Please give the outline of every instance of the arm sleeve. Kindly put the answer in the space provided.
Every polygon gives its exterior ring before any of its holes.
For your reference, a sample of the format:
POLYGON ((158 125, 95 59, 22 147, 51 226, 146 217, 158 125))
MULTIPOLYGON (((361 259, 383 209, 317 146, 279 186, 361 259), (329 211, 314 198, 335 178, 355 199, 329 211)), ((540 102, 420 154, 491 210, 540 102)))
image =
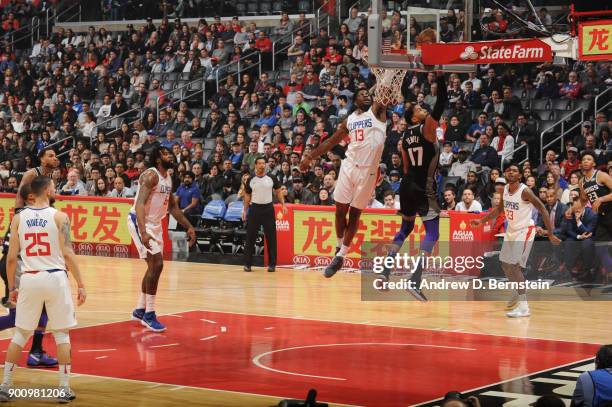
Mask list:
POLYGON ((245 190, 249 195, 252 194, 251 182, 252 178, 253 177, 249 177, 246 182, 245 185, 245 190))
POLYGON ((444 76, 439 76, 435 79, 438 86, 438 96, 432 112, 431 116, 434 120, 439 121, 441 117, 445 107, 448 100, 448 96, 444 76))
POLYGON ((271 176, 271 177, 273 181, 273 189, 276 190, 280 188, 281 186, 281 184, 278 177, 276 176, 271 176))

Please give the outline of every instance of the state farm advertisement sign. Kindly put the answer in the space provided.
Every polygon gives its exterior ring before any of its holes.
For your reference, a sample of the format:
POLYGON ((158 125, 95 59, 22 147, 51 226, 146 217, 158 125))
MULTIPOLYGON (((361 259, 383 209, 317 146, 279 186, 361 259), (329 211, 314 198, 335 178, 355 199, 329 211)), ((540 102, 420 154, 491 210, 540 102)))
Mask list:
POLYGON ((427 65, 450 64, 474 64, 507 63, 546 62, 552 61, 553 57, 552 51, 549 45, 537 39, 529 39, 525 40, 503 40, 476 42, 423 44, 421 48, 422 62, 427 65))

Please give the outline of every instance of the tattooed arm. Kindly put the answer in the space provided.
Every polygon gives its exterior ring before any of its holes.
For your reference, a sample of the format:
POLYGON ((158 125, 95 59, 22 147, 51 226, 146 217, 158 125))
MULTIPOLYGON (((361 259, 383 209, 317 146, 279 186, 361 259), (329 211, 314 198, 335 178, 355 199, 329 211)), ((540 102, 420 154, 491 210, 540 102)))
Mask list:
POLYGON ((196 240, 195 231, 193 227, 189 221, 185 216, 183 212, 178 206, 175 200, 171 196, 169 200, 169 205, 168 209, 170 214, 187 230, 187 234, 189 239, 189 245, 192 246, 196 240))
MULTIPOLYGON (((153 171, 146 170, 140 175, 138 197, 135 206, 138 230, 140 234, 141 241, 146 248, 151 249, 150 244, 150 239, 152 238, 146 231, 146 221, 145 206, 150 196, 152 191, 159 182, 159 176, 153 171)), ((172 196, 169 202, 173 202, 172 196)))
POLYGON ((58 211, 55 215, 55 221, 59 231, 60 246, 62 251, 67 268, 76 280, 78 288, 77 303, 80 306, 86 301, 86 292, 78 264, 76 260, 76 255, 74 252, 71 239, 71 230, 69 218, 65 213, 58 211))

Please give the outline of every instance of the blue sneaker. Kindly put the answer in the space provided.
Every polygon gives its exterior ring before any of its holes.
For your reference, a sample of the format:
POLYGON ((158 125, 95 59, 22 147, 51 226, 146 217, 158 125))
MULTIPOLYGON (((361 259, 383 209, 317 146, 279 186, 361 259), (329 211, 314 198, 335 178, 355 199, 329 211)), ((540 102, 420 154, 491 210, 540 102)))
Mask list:
POLYGON ((49 356, 45 351, 41 352, 30 352, 28 356, 27 365, 31 367, 53 367, 58 365, 58 361, 56 358, 49 356))
POLYGON ((143 308, 137 308, 132 312, 131 319, 133 320, 137 320, 142 321, 143 317, 145 313, 145 309, 143 308))
POLYGON ((146 327, 155 332, 162 332, 166 330, 166 327, 158 321, 154 310, 150 312, 145 312, 141 321, 142 325, 146 327))

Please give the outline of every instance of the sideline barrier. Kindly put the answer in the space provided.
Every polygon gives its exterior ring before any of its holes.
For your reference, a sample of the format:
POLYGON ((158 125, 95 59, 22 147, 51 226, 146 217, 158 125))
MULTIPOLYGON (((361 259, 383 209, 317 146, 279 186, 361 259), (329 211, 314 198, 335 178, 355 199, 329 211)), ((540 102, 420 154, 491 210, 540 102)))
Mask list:
MULTIPOLYGON (((283 214, 280 205, 275 205, 277 237, 277 265, 307 268, 312 267, 323 267, 329 264, 335 253, 336 243, 334 206, 321 206, 294 204, 287 204, 287 213, 283 214)), ((441 255, 449 256, 483 254, 486 248, 490 247, 495 240, 495 232, 487 225, 474 229, 470 224, 470 220, 485 216, 480 214, 451 211, 442 211, 440 221, 440 242, 449 242, 449 244, 438 245, 434 251, 439 250, 441 255), (471 241, 480 243, 470 245, 471 241)), ((391 242, 401 226, 402 218, 392 209, 365 209, 361 216, 357 233, 345 259, 344 267, 350 269, 361 269, 369 267, 368 260, 363 258, 363 243, 374 244, 378 242, 383 250, 391 242)), ((416 217, 414 229, 404 244, 403 249, 410 255, 418 254, 420 241, 425 237, 425 229, 420 217, 416 217)), ((267 264, 267 249, 266 247, 265 263, 267 264)))
MULTIPOLYGON (((77 254, 122 257, 137 257, 137 252, 133 244, 127 227, 126 220, 134 199, 85 196, 65 196, 57 194, 54 207, 67 214, 71 223, 71 235, 74 249, 77 254)), ((4 238, 14 214, 15 194, 0 193, 0 239, 4 238)), ((170 253, 172 246, 168 237, 166 220, 164 228, 164 254, 170 253)))

